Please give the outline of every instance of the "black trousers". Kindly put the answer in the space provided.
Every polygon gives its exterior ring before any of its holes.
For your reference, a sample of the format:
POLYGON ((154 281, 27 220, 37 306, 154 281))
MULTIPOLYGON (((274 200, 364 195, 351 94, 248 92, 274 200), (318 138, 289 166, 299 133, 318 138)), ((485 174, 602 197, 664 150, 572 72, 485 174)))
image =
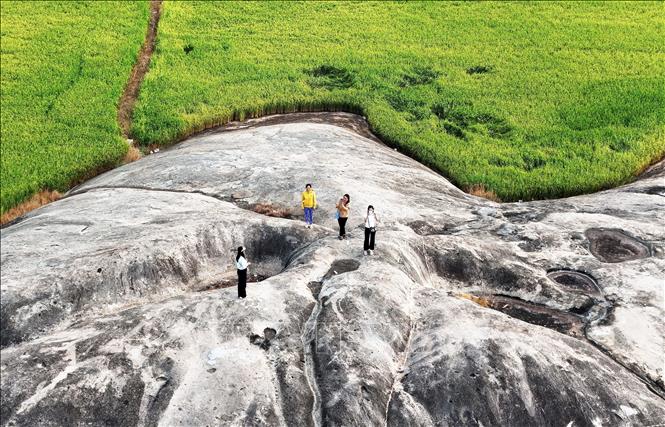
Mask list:
POLYGON ((364 249, 365 250, 374 250, 376 230, 372 231, 372 229, 365 227, 364 249))
POLYGON ((245 298, 246 296, 247 271, 247 269, 243 269, 245 270, 237 270, 238 276, 238 297, 241 298, 245 298))
POLYGON ((340 227, 339 235, 341 236, 345 236, 346 233, 345 226, 348 219, 348 218, 339 217, 338 219, 339 229, 340 227))

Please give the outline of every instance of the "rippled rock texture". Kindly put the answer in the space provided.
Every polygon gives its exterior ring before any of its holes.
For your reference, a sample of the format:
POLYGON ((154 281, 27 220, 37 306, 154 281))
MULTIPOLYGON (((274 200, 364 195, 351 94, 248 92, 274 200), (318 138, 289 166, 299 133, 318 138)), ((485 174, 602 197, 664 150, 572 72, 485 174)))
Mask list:
POLYGON ((89 181, 61 200, 31 213, 2 231, 1 323, 2 425, 420 425, 551 425, 564 426, 655 425, 665 420, 664 363, 665 202, 662 173, 619 188, 587 196, 527 203, 497 204, 462 193, 445 179, 399 153, 348 129, 349 124, 369 137, 360 120, 347 114, 296 116, 293 123, 265 123, 231 131, 211 131, 89 181), (233 248, 247 245, 254 281, 248 285, 248 300, 238 301, 234 287, 233 248), (362 254, 363 218, 367 204, 374 204, 381 221, 374 256, 362 254), (320 203, 312 230, 300 222, 299 195, 307 182, 313 183, 320 203), (352 195, 348 240, 337 240, 333 205, 343 192, 352 195))

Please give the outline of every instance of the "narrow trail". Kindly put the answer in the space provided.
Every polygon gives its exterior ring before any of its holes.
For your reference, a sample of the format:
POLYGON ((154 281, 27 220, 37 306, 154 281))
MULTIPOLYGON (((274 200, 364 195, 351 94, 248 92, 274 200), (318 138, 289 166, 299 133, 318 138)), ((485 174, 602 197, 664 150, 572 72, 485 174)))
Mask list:
POLYGON ((125 138, 130 138, 131 122, 132 112, 137 99, 142 81, 149 68, 151 57, 154 52, 158 25, 161 14, 161 10, 162 0, 151 0, 150 5, 150 17, 145 39, 136 62, 133 67, 128 81, 123 93, 120 98, 119 103, 117 117, 122 133, 125 138))
MULTIPOLYGON (((121 96, 118 103, 117 119, 122 135, 126 139, 130 139, 131 121, 132 112, 137 99, 142 81, 149 68, 150 60, 155 48, 158 24, 161 14, 162 0, 150 0, 150 17, 145 38, 137 59, 131 71, 129 79, 121 96)), ((61 192, 43 189, 30 198, 8 210, 0 216, 0 227, 4 228, 29 212, 49 203, 62 198, 61 192)), ((134 144, 130 143, 129 150, 124 159, 124 163, 140 159, 141 155, 134 144)), ((93 173, 90 177, 95 176, 107 170, 103 168, 93 173)), ((76 184, 70 182, 70 186, 76 184)))

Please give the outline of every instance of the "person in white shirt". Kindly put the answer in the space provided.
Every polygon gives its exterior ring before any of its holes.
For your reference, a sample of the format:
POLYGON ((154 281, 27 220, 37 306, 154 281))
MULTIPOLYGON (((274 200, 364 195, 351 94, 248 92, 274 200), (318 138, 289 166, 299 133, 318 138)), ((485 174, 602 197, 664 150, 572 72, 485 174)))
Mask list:
POLYGON ((364 254, 372 255, 374 250, 375 242, 376 227, 379 221, 375 213, 373 205, 369 205, 367 210, 367 214, 365 218, 365 227, 364 250, 364 254))
POLYGON ((246 298, 247 269, 249 264, 247 261, 245 253, 245 248, 241 245, 237 250, 237 255, 235 259, 236 263, 238 278, 238 298, 246 298))

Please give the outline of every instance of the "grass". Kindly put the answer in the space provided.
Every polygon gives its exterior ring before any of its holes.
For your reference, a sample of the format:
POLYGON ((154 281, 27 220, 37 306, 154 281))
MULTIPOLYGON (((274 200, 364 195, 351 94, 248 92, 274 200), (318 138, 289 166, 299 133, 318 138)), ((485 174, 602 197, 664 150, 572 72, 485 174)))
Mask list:
MULTIPOLYGON (((148 4, 144 2, 3 2, 1 9, 2 28, 0 53, 1 61, 1 183, 0 205, 3 215, 19 203, 31 199, 25 206, 32 206, 37 200, 52 200, 50 196, 29 199, 42 190, 67 190, 73 183, 118 164, 127 152, 129 146, 121 137, 116 118, 118 101, 144 38, 148 19, 148 4)), ((40 194, 57 194, 47 191, 40 194)))
MULTIPOLYGON (((624 183, 665 153, 665 19, 661 3, 598 3, 234 2, 167 2, 163 6, 156 50, 133 115, 132 136, 148 147, 174 142, 198 130, 232 120, 290 111, 344 110, 365 115, 373 131, 385 141, 440 172, 466 191, 507 201, 558 197, 595 191, 624 183)), ((1 213, 25 201, 30 206, 98 172, 141 156, 137 150, 129 152, 117 122, 117 104, 145 36, 149 10, 148 2, 3 2, 1 10, 1 213)))
POLYGON ((133 135, 144 143, 170 143, 200 129, 233 120, 279 112, 329 110, 343 110, 365 114, 374 132, 391 145, 443 173, 463 189, 480 189, 505 201, 558 197, 590 192, 622 184, 665 153, 665 20, 661 3, 372 3, 297 2, 200 3, 168 1, 163 7, 156 51, 134 112, 133 135))
POLYGON ((0 216, 0 224, 5 224, 43 205, 57 200, 61 198, 62 194, 56 191, 50 191, 44 190, 33 195, 28 199, 22 203, 9 209, 0 216))

